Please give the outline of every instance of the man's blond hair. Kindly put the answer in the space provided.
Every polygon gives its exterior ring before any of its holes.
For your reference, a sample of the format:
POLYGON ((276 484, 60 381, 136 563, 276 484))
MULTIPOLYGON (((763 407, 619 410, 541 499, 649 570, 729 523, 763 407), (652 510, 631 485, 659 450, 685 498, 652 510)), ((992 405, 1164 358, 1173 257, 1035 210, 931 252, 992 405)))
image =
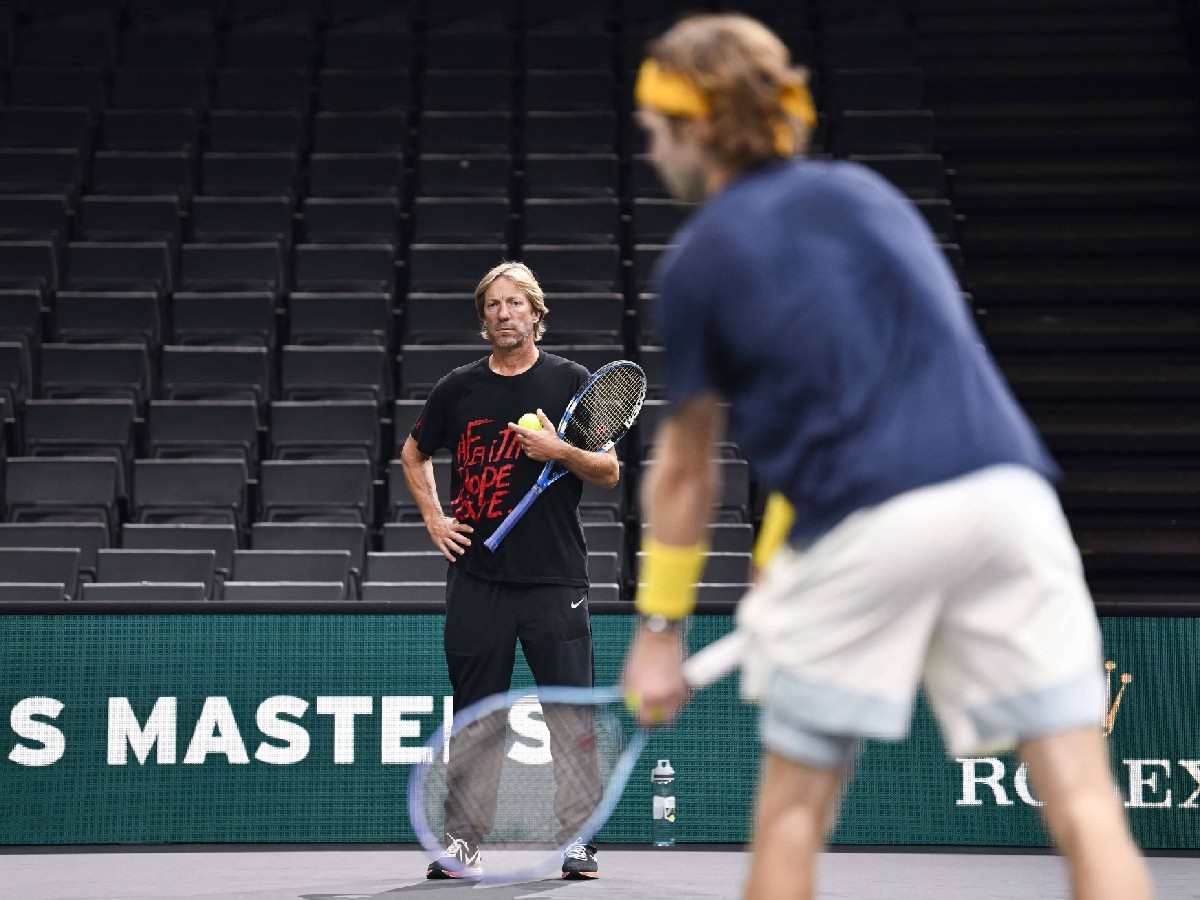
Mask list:
POLYGON ((779 129, 786 129, 791 135, 791 149, 797 153, 807 146, 808 127, 784 108, 784 96, 807 89, 808 70, 793 66, 786 45, 761 22, 739 13, 686 16, 648 46, 648 57, 662 67, 683 76, 700 90, 711 108, 709 118, 713 134, 708 148, 720 165, 740 172, 780 156, 779 129))
POLYGON ((539 317, 535 326, 534 341, 541 341, 546 329, 545 322, 549 312, 543 292, 535 276, 525 263, 514 261, 505 261, 491 268, 481 279, 474 292, 474 300, 477 317, 481 325, 480 334, 485 340, 489 337, 484 323, 484 298, 487 290, 498 278, 505 277, 512 281, 524 295, 539 317))

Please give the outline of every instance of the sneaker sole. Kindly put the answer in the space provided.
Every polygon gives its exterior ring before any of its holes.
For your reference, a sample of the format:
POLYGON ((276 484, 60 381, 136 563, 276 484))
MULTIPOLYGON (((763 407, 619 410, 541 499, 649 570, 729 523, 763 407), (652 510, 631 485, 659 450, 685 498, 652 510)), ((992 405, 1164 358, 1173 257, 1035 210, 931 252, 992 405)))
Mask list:
POLYGON ((595 879, 600 877, 599 872, 563 872, 561 876, 563 880, 580 880, 595 879))

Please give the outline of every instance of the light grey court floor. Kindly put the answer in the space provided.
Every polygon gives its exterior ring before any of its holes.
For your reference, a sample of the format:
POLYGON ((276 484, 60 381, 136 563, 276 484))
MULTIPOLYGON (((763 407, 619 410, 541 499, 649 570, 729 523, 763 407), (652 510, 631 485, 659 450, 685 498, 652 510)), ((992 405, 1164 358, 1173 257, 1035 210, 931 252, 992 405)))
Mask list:
MULTIPOLYGON (((219 852, 140 852, 0 854, 0 897, 4 900, 366 900, 419 897, 429 900, 574 900, 736 899, 748 859, 743 852, 677 849, 669 851, 601 850, 602 878, 591 882, 565 882, 556 879, 505 886, 474 886, 457 882, 426 882, 423 877, 425 858, 418 851, 314 850, 219 852)), ((1062 862, 1053 856, 839 852, 826 854, 821 861, 819 899, 824 900, 1034 900, 1068 897, 1062 862)), ((1200 858, 1151 858, 1159 900, 1200 899, 1200 858)))

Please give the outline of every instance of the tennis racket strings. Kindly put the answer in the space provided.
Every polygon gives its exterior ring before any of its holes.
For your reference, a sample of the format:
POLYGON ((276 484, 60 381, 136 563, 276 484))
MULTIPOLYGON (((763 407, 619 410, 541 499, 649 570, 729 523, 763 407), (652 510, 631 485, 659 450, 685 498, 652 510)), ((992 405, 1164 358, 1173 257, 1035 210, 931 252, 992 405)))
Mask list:
POLYGON ((606 449, 622 437, 632 426, 643 405, 647 388, 646 378, 642 370, 634 364, 628 362, 604 369, 581 396, 565 428, 563 439, 574 446, 590 452, 606 449))
POLYGON ((471 708, 469 722, 455 722, 448 742, 439 733, 426 746, 435 751, 433 760, 415 767, 409 789, 410 814, 420 842, 433 855, 457 838, 480 850, 483 879, 497 881, 544 875, 561 864, 563 851, 577 839, 589 840, 612 811, 627 777, 621 766, 631 769, 645 739, 628 716, 615 693, 555 687, 536 694, 516 692, 494 698, 490 709, 471 708))

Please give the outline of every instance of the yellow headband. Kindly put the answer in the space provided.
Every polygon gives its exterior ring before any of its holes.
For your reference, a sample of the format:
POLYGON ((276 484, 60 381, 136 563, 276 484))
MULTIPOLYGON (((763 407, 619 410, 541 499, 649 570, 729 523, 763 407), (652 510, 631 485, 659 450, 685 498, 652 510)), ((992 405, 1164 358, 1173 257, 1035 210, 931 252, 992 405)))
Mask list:
MULTIPOLYGON (((646 59, 641 66, 635 88, 635 99, 639 105, 672 116, 687 118, 706 118, 711 112, 709 101, 692 81, 681 74, 664 69, 654 60, 646 59)), ((789 85, 782 88, 780 98, 782 107, 788 116, 801 120, 808 129, 816 125, 816 115, 810 93, 806 86, 789 85)), ((794 153, 794 139, 789 129, 781 126, 776 131, 776 150, 783 155, 794 153)))

